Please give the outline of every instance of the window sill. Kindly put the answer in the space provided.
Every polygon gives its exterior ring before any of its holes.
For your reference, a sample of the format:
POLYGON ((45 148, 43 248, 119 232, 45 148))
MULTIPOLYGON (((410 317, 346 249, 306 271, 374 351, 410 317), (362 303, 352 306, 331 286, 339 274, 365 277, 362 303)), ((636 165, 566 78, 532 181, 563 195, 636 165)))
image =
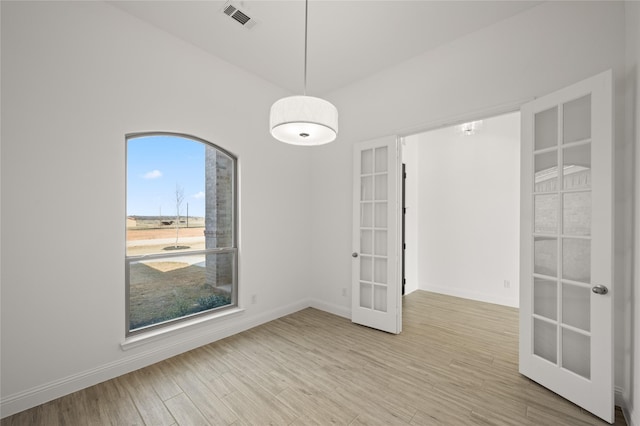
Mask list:
POLYGON ((181 333, 204 323, 237 316, 244 312, 244 309, 238 307, 233 309, 229 309, 222 312, 212 314, 185 321, 158 329, 128 337, 120 345, 122 350, 125 351, 163 339, 181 333))

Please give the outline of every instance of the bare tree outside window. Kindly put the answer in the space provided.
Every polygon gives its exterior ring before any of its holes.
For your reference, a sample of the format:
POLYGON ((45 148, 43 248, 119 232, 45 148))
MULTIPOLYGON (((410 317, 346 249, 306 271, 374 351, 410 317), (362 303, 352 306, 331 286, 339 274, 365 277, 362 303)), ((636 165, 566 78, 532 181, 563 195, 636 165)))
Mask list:
POLYGON ((184 199, 184 188, 180 186, 180 185, 176 183, 175 195, 176 209, 176 219, 175 223, 176 233, 176 237, 174 247, 176 250, 178 247, 180 221, 180 210, 182 203, 184 199))

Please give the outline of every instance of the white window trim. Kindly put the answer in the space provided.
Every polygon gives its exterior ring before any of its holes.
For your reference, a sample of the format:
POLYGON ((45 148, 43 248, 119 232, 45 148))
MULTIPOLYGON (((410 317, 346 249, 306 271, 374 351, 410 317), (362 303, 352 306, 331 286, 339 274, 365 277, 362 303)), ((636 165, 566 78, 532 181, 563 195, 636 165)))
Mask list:
MULTIPOLYGON (((126 351, 135 347, 177 334, 206 322, 218 320, 229 317, 235 316, 245 311, 239 304, 239 242, 239 219, 238 178, 239 160, 237 156, 221 147, 204 139, 188 134, 158 131, 159 132, 146 132, 132 133, 125 135, 125 142, 138 137, 153 136, 170 136, 188 139, 211 146, 231 158, 234 164, 233 185, 234 210, 233 243, 231 249, 235 252, 234 281, 234 293, 232 299, 236 306, 215 308, 211 313, 204 312, 193 314, 194 318, 183 317, 170 320, 165 326, 161 323, 150 325, 148 330, 140 329, 132 331, 129 324, 129 308, 125 307, 126 312, 125 337, 121 345, 122 350, 126 351)), ((125 304, 130 302, 129 293, 129 283, 127 280, 125 304)), ((229 248, 223 248, 220 252, 227 252, 229 248)), ((124 255, 126 263, 129 256, 124 255)), ((213 249, 203 251, 219 251, 213 249)), ((146 256, 132 256, 137 257, 143 258, 146 256)))
POLYGON ((191 329, 194 329, 203 324, 223 319, 232 318, 241 315, 245 310, 244 308, 237 307, 217 312, 213 312, 208 315, 201 315, 189 320, 182 321, 159 328, 151 330, 147 332, 126 337, 120 345, 122 350, 126 351, 180 334, 191 329))

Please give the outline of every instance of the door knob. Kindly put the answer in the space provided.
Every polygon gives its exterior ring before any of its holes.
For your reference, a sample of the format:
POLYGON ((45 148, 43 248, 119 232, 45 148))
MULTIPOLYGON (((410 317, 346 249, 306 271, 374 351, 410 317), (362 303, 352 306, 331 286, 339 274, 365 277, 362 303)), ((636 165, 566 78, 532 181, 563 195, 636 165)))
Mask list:
POLYGON ((592 292, 596 294, 603 295, 607 294, 608 292, 608 288, 605 286, 601 285, 597 285, 593 287, 592 288, 592 292))
POLYGON ((357 252, 353 252, 352 255, 353 258, 357 258, 358 257, 358 253, 357 252))

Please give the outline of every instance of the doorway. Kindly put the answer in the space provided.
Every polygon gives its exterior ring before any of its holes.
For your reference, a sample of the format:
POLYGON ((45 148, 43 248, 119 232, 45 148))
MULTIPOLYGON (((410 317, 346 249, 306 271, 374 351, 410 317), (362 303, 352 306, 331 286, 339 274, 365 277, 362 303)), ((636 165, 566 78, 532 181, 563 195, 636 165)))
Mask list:
POLYGON ((516 307, 519 303, 519 291, 520 145, 520 112, 514 112, 460 125, 446 127, 405 137, 403 141, 403 162, 407 165, 406 198, 406 294, 418 289, 470 299, 516 307))

